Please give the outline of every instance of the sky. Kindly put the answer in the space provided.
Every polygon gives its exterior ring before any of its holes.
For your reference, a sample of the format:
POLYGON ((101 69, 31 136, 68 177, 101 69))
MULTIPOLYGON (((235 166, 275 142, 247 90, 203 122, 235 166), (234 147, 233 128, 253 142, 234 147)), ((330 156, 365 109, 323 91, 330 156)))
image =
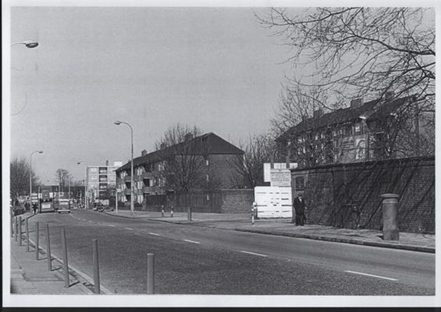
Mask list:
POLYGON ((130 128, 124 125, 116 126, 113 121, 120 120, 129 123, 134 130, 134 156, 140 156, 142 150, 154 151, 154 145, 168 128, 179 123, 200 128, 203 133, 213 132, 237 146, 251 136, 269 132, 270 120, 277 106, 285 74, 291 70, 286 61, 289 56, 287 47, 282 45, 277 37, 271 36, 271 32, 260 25, 253 13, 263 13, 267 8, 161 7, 81 7, 36 6, 32 7, 12 7, 10 13, 11 43, 37 39, 40 46, 30 50, 21 45, 11 46, 10 83, 10 102, 11 158, 24 157, 28 160, 33 151, 42 150, 44 154, 33 154, 32 165, 42 184, 55 184, 55 171, 60 168, 68 170, 76 180, 84 179, 86 165, 104 165, 106 160, 127 162, 130 158, 130 128))

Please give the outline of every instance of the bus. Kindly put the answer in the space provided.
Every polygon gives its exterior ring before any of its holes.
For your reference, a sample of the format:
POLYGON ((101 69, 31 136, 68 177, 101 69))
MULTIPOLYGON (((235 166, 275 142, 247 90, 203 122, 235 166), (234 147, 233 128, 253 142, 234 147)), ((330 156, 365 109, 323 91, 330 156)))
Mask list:
POLYGON ((41 194, 39 210, 40 213, 47 212, 54 212, 58 210, 58 207, 57 202, 55 196, 55 192, 51 192, 51 190, 43 189, 42 191, 41 189, 41 194))

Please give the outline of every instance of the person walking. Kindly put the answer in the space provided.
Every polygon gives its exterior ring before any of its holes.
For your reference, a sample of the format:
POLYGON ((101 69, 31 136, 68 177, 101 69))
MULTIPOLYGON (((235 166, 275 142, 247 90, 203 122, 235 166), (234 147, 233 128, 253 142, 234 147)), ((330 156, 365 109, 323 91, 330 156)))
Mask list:
POLYGON ((295 197, 293 204, 293 206, 295 210, 295 222, 296 226, 303 226, 305 223, 305 214, 306 206, 304 198, 302 193, 299 193, 297 197, 295 197))
POLYGON ((32 207, 33 209, 33 213, 36 214, 37 212, 37 207, 38 209, 37 204, 38 203, 33 203, 32 207))

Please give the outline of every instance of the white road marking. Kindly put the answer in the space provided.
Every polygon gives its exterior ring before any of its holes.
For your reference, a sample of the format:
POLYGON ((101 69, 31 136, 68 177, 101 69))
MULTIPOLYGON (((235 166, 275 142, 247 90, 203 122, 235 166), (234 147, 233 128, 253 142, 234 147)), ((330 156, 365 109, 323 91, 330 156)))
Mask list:
POLYGON ((109 224, 109 226, 114 227, 115 227, 115 225, 109 224))
POLYGON ((383 279, 395 281, 399 280, 397 279, 381 276, 375 275, 359 272, 352 271, 348 270, 347 270, 344 272, 355 274, 367 276, 383 279))
POLYGON ((92 223, 94 222, 90 220, 88 222, 92 223))
POLYGON ((124 228, 128 230, 134 230, 131 228, 124 228))
POLYGON ((265 257, 267 257, 267 255, 257 253, 245 251, 240 251, 243 253, 254 255, 265 257))
POLYGON ((198 244, 200 244, 200 242, 189 240, 184 239, 184 241, 191 243, 198 244))
POLYGON ((157 236, 160 236, 160 234, 150 232, 149 234, 157 236))

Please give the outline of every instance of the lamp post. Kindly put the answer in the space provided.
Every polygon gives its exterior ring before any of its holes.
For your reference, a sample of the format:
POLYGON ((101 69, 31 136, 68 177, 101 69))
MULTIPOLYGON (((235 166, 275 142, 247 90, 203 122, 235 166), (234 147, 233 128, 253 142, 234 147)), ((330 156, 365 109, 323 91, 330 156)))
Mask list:
POLYGON ((32 204, 31 193, 32 195, 32 155, 36 153, 42 154, 44 152, 42 151, 35 151, 30 154, 30 167, 29 172, 30 178, 29 176, 30 185, 29 198, 31 201, 32 204))
MULTIPOLYGON (((84 200, 85 204, 84 208, 87 209, 87 167, 86 170, 84 184, 84 192, 85 192, 84 196, 84 200)), ((76 163, 79 165, 83 162, 85 162, 81 160, 76 163)))
POLYGON ((134 176, 133 157, 133 129, 127 122, 119 121, 115 121, 114 124, 116 125, 125 124, 130 128, 131 132, 131 185, 130 183, 131 189, 131 193, 130 198, 131 196, 130 203, 131 215, 133 215, 134 209, 134 176))
POLYGON ((28 48, 35 48, 39 46, 39 43, 37 41, 25 40, 27 41, 18 42, 11 44, 11 47, 15 45, 21 44, 28 48))

